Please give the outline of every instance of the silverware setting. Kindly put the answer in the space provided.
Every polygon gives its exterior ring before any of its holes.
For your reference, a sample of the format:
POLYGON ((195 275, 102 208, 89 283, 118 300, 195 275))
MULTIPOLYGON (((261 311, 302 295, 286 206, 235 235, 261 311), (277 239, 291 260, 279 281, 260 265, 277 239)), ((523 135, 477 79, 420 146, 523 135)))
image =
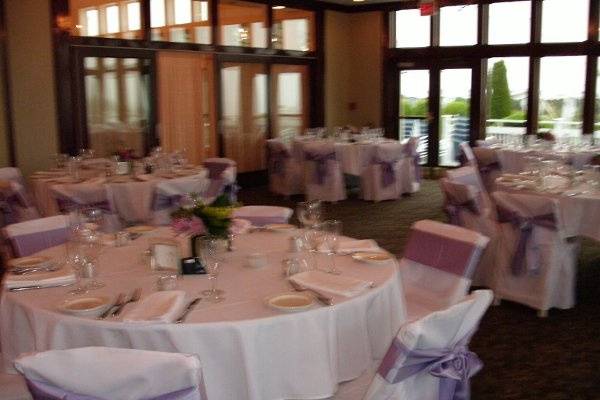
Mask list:
POLYGON ((50 264, 52 265, 33 267, 27 267, 17 268, 10 270, 10 273, 16 275, 23 275, 31 273, 40 272, 51 272, 56 271, 60 269, 60 266, 56 264, 50 264))
POLYGON ((319 292, 312 289, 306 288, 295 282, 291 280, 288 280, 288 281, 294 290, 300 292, 308 292, 312 293, 315 298, 321 303, 324 305, 330 306, 333 305, 333 299, 330 297, 326 296, 319 292))
POLYGON ((115 299, 110 305, 101 315, 96 318, 99 319, 104 319, 106 318, 114 312, 113 310, 117 307, 121 306, 125 300, 125 294, 121 292, 122 293, 119 293, 115 299))
POLYGON ((180 323, 184 322, 184 321, 187 316, 192 310, 202 299, 203 298, 198 297, 196 298, 195 298, 189 303, 188 304, 183 312, 175 321, 175 323, 180 323))
POLYGON ((119 315, 127 304, 136 302, 140 300, 141 296, 142 289, 140 288, 136 288, 132 293, 127 300, 122 302, 122 304, 115 309, 112 314, 113 318, 119 315))
POLYGON ((72 283, 68 283, 66 284, 57 285, 49 286, 43 286, 39 285, 31 286, 20 287, 10 288, 9 291, 14 292, 22 291, 40 289, 51 288, 64 287, 71 286, 74 284, 72 283))

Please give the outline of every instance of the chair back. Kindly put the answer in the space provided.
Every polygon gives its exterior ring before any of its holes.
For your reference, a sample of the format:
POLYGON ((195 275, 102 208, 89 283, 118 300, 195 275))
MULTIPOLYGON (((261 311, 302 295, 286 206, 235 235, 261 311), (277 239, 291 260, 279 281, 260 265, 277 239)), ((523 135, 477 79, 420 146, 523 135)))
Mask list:
POLYGON ((477 160, 474 153, 472 148, 471 147, 468 142, 460 142, 459 146, 461 153, 464 158, 465 162, 464 164, 473 166, 477 166, 477 160))
POLYGON ((15 182, 22 185, 26 185, 22 174, 20 170, 20 169, 12 167, 3 167, 5 168, 0 168, 0 179, 11 181, 15 182))
POLYGON ((477 290, 458 303, 444 310, 434 312, 416 321, 404 325, 397 334, 383 359, 364 399, 369 400, 379 400, 400 398, 404 400, 428 399, 432 400, 457 399, 470 399, 470 378, 482 369, 483 364, 475 354, 468 349, 469 340, 476 333, 479 323, 492 301, 493 295, 490 290, 477 290))
POLYGON ((303 144, 304 161, 308 164, 307 170, 311 171, 309 173, 307 179, 310 183, 321 185, 325 184, 326 178, 332 175, 336 167, 339 168, 339 164, 337 164, 337 157, 334 144, 327 141, 316 141, 303 144))
POLYGON ((207 400, 200 363, 197 356, 174 353, 116 348, 94 347, 84 347, 66 350, 53 350, 22 356, 15 361, 15 367, 26 379, 30 391, 35 400, 60 400, 64 399, 81 400, 107 400, 111 399, 130 400, 146 399, 151 400, 207 400))
POLYGON ((68 221, 65 216, 60 215, 27 221, 9 225, 3 228, 3 234, 9 245, 14 257, 24 257, 45 249, 65 243, 68 239, 68 221))
POLYGON ((448 169, 446 172, 446 177, 449 181, 457 183, 471 185, 476 187, 482 192, 486 192, 485 186, 484 186, 478 171, 474 166, 467 165, 467 166, 457 168, 453 169, 448 169))
POLYGON ((445 198, 444 209, 448 216, 450 221, 453 225, 465 226, 462 219, 462 214, 468 213, 480 215, 482 211, 480 191, 476 186, 450 181, 448 178, 441 178, 439 181, 440 187, 445 198))
POLYGON ((268 163, 269 175, 285 175, 287 165, 291 159, 292 156, 290 148, 280 139, 267 139, 268 159, 268 163))
POLYGON ((232 217, 249 221, 255 226, 262 226, 270 224, 284 224, 288 222, 293 213, 292 209, 286 207, 270 206, 244 206, 234 210, 232 217))
POLYGON ((154 193, 154 182, 129 182, 125 184, 119 183, 106 184, 107 196, 111 211, 118 214, 121 219, 128 223, 148 223, 152 217, 152 209, 154 193))
POLYGON ((59 208, 61 212, 67 212, 75 208, 79 208, 84 206, 101 208, 106 211, 110 209, 108 203, 106 189, 104 185, 99 183, 80 183, 78 184, 69 184, 53 185, 50 190, 52 195, 56 200, 59 208))
POLYGON ((221 177, 224 171, 231 167, 236 168, 238 164, 233 160, 226 158, 209 158, 204 160, 202 164, 208 171, 208 176, 210 180, 222 178, 221 177))

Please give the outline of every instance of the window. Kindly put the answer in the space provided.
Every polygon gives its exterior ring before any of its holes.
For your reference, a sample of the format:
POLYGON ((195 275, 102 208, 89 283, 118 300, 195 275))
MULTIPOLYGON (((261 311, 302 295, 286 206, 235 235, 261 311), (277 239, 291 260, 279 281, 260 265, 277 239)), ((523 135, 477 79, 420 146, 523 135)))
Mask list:
POLYGON ((473 45, 477 43, 477 21, 478 5, 466 5, 464 6, 458 6, 442 7, 440 11, 440 46, 460 46, 473 45))
POLYGON ((158 27, 162 27, 166 25, 166 17, 165 0, 150 0, 150 9, 151 21, 150 26, 153 28, 158 27))
POLYGON ((97 9, 90 9, 85 11, 85 23, 84 27, 86 36, 98 36, 100 32, 99 29, 99 13, 97 9))
POLYGON ((511 44, 526 43, 530 41, 531 18, 531 1, 515 1, 517 2, 494 3, 489 5, 489 19, 488 44, 511 44))
POLYGON ((267 47, 267 31, 266 27, 267 15, 267 6, 263 4, 244 1, 230 0, 220 0, 218 4, 219 10, 219 24, 221 31, 221 44, 228 46, 236 46, 262 48, 267 47))
POLYGON ((460 153, 459 148, 460 143, 469 140, 470 132, 471 85, 472 69, 442 69, 440 75, 440 102, 439 125, 439 165, 446 166, 455 166, 460 165, 458 158, 460 153))
POLYGON ((106 21, 106 33, 110 34, 114 33, 118 33, 120 31, 119 14, 119 7, 116 5, 113 5, 106 7, 105 11, 106 21))
POLYGON ((582 56, 570 56, 566 57, 545 57, 541 59, 540 72, 540 94, 538 132, 551 132, 555 137, 568 139, 580 136, 582 132, 583 99, 584 93, 586 70, 586 58, 582 56))
POLYGON ((174 0, 173 5, 174 3, 174 24, 184 24, 192 22, 192 7, 191 0, 174 0))
POLYGON ((595 110, 595 116, 594 133, 594 137, 597 144, 600 137, 600 63, 598 69, 596 80, 596 87, 595 110))
POLYGON ((165 0, 151 0, 151 38, 155 41, 163 41, 208 44, 212 43, 209 15, 209 2, 198 0, 170 0, 165 2, 165 0))
POLYGON ((274 48, 278 49, 304 51, 314 50, 314 12, 305 10, 286 8, 273 9, 272 43, 274 48))
POLYGON ((431 17, 421 15, 419 10, 401 10, 395 12, 395 47, 400 48, 406 48, 425 47, 431 44, 430 31, 431 17))
POLYGON ((486 89, 486 136, 493 136, 505 143, 512 143, 511 137, 526 135, 528 90, 529 86, 529 57, 507 57, 505 58, 492 58, 488 60, 487 82, 486 89))
POLYGON ((274 64, 271 68, 271 87, 272 111, 271 116, 273 136, 282 138, 286 140, 302 134, 309 126, 309 111, 310 107, 308 66, 298 65, 292 65, 274 64))
POLYGON ((429 92, 430 72, 427 70, 401 70, 399 80, 400 87, 399 122, 399 140, 415 137, 419 138, 417 150, 420 158, 420 163, 426 163, 428 156, 428 146, 429 124, 428 120, 429 110, 429 92))
POLYGON ((544 0, 542 4, 542 42, 579 42, 587 39, 588 26, 589 0, 544 0))
POLYGON ((141 29, 141 11, 139 2, 132 2, 127 4, 127 30, 132 31, 141 29))

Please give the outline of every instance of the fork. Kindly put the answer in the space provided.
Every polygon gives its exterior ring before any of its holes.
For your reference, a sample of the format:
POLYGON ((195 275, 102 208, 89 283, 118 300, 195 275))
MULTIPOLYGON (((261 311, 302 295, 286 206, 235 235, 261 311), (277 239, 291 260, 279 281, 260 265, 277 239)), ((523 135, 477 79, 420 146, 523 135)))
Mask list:
POLYGON ((288 281, 294 290, 300 292, 306 291, 312 293, 317 300, 323 304, 329 306, 333 305, 333 299, 324 295, 319 292, 312 289, 306 288, 302 286, 296 282, 292 280, 288 280, 288 281))
POLYGON ((115 317, 119 315, 125 306, 126 304, 136 302, 141 298, 141 293, 142 289, 140 288, 136 288, 133 292, 130 297, 119 306, 117 308, 111 315, 115 317))
POLYGON ((125 299, 125 294, 123 293, 119 293, 114 302, 99 316, 98 315, 98 319, 104 319, 108 317, 111 313, 111 312, 115 307, 119 307, 124 301, 125 299))

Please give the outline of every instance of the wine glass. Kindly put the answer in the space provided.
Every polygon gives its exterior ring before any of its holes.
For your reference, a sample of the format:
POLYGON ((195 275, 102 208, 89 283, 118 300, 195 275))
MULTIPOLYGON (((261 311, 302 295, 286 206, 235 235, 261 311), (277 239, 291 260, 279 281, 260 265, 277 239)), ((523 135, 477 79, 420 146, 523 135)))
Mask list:
POLYGON ((102 209, 94 207, 86 208, 83 213, 86 221, 86 227, 93 230, 98 230, 103 226, 104 214, 102 209))
POLYGON ((210 302, 216 303, 224 300, 223 294, 226 292, 217 288, 218 278, 222 261, 220 251, 222 250, 219 242, 216 238, 210 237, 203 238, 200 243, 200 259, 207 273, 211 285, 210 289, 202 291, 202 294, 208 296, 207 300, 210 302))
POLYGON ((76 283, 76 287, 69 291, 68 294, 74 295, 78 295, 87 293, 88 291, 87 287, 82 284, 84 260, 80 246, 80 242, 76 238, 72 238, 66 242, 65 247, 66 254, 65 263, 66 266, 71 268, 75 274, 77 280, 76 283))
POLYGON ((321 201, 308 201, 298 203, 296 210, 297 218, 301 224, 305 229, 319 223, 321 218, 322 210, 321 201))
POLYGON ((322 224, 324 232, 324 244, 328 254, 330 261, 330 265, 326 272, 337 275, 342 273, 336 267, 335 260, 335 256, 339 248, 340 242, 340 236, 342 232, 342 222, 338 220, 328 220, 322 224))
POLYGON ((305 230, 305 242, 309 251, 312 256, 313 269, 318 269, 317 253, 324 240, 325 233, 321 224, 314 224, 305 230))
POLYGON ((88 290, 100 289, 106 285, 102 282, 96 280, 98 262, 102 251, 103 247, 100 235, 96 230, 85 228, 81 230, 81 248, 84 260, 83 273, 84 277, 92 279, 85 285, 88 290))

